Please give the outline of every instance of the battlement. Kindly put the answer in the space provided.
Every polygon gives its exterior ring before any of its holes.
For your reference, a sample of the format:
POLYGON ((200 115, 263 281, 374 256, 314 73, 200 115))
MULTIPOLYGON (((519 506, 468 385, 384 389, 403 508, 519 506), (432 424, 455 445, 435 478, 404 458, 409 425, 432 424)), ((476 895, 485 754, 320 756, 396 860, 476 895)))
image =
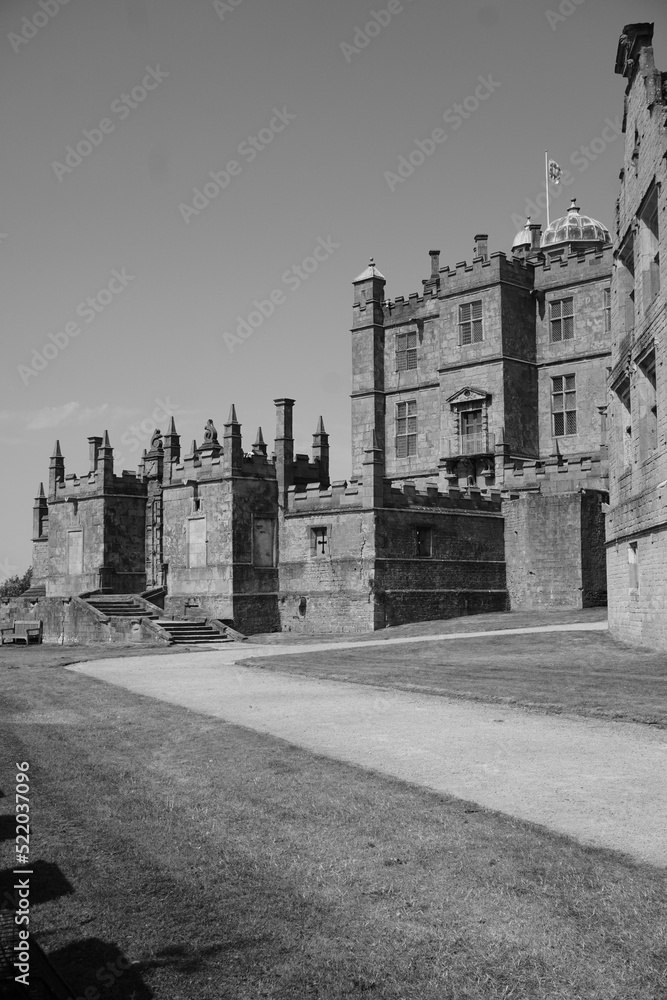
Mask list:
POLYGON ((575 489, 579 486, 593 488, 600 488, 600 484, 608 480, 608 467, 606 457, 598 454, 590 456, 561 457, 560 462, 557 456, 542 461, 534 460, 517 460, 505 464, 503 470, 505 488, 522 490, 539 489, 547 489, 552 485, 562 489, 565 481, 572 480, 575 489))
POLYGON ((313 482, 304 487, 296 485, 290 486, 287 493, 287 513, 306 513, 351 508, 358 508, 362 506, 362 494, 361 483, 356 481, 348 483, 344 480, 334 482, 326 489, 321 488, 319 482, 313 482))
POLYGON ((198 451, 184 457, 182 461, 173 465, 174 474, 173 478, 178 479, 187 478, 197 482, 209 481, 223 478, 231 474, 242 477, 276 479, 275 458, 270 458, 261 453, 246 453, 242 455, 240 468, 233 471, 226 466, 224 448, 217 451, 198 451))
POLYGON ((385 300, 382 304, 385 315, 386 325, 409 321, 419 315, 421 310, 437 304, 437 290, 432 287, 426 287, 422 294, 416 293, 411 293, 406 300, 404 296, 398 296, 392 300, 385 300))
POLYGON ((452 268, 447 266, 440 270, 440 298, 455 294, 460 290, 464 291, 476 283, 485 284, 506 280, 520 281, 529 285, 532 280, 532 267, 528 262, 516 257, 508 257, 503 251, 497 251, 486 257, 474 257, 471 262, 460 261, 452 268))
MULTIPOLYGON (((414 482, 404 482, 399 486, 393 486, 390 480, 384 480, 383 509, 424 509, 442 512, 467 510, 473 512, 500 513, 502 498, 500 490, 483 490, 473 487, 465 491, 452 487, 443 491, 437 483, 432 483, 419 490, 414 482)), ((309 484, 306 488, 293 486, 288 490, 288 513, 324 513, 328 511, 348 509, 358 509, 364 506, 364 479, 334 482, 325 491, 316 483, 309 484)))
POLYGON ((410 508, 448 511, 453 510, 466 510, 499 513, 501 506, 501 494, 499 490, 483 490, 473 487, 463 491, 453 486, 443 491, 438 483, 427 483, 423 489, 419 490, 414 482, 404 481, 398 486, 393 485, 387 479, 384 490, 383 507, 393 509, 410 508))
POLYGON ((550 255, 545 254, 531 261, 535 277, 535 284, 538 288, 542 284, 554 283, 554 281, 580 281, 586 276, 580 273, 583 267, 602 267, 606 264, 611 273, 613 248, 611 244, 601 248, 591 247, 576 252, 550 255), (563 269, 576 269, 579 273, 570 277, 563 277, 563 269))
POLYGON ((52 483, 50 488, 48 502, 53 503, 85 499, 103 494, 111 495, 115 494, 145 496, 146 488, 144 483, 135 472, 124 470, 121 475, 105 476, 105 470, 101 467, 83 477, 74 473, 70 473, 52 483))

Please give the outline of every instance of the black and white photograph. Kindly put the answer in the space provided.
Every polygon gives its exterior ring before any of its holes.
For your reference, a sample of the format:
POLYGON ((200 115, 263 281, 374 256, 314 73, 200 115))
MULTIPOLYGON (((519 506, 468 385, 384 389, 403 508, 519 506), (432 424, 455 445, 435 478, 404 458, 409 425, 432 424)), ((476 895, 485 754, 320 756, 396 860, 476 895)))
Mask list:
POLYGON ((0 1000, 665 1000, 667 990, 667 8, 654 0, 0 0, 0 1000))

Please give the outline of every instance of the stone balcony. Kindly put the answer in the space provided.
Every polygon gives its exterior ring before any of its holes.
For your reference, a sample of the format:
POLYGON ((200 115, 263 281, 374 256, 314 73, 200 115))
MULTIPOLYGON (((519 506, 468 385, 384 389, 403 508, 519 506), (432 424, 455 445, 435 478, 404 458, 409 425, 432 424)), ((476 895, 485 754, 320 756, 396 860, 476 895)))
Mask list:
POLYGON ((495 451, 495 434, 488 432, 482 432, 474 434, 461 435, 449 439, 446 443, 446 458, 485 456, 494 455, 495 451))

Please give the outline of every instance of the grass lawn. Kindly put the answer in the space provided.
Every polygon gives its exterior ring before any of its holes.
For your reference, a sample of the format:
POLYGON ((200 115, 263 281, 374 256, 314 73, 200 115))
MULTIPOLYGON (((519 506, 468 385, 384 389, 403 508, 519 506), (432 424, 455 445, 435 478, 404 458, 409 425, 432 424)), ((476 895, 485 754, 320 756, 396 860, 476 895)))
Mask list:
POLYGON ((512 704, 550 713, 565 713, 638 722, 667 728, 667 655, 622 645, 601 632, 562 632, 410 643, 343 650, 332 650, 249 660, 247 664, 276 671, 493 703, 512 704))
MULTIPOLYGON (((13 795, 14 761, 30 761, 33 932, 78 996, 93 1000, 215 1000, 379 998, 390 1000, 663 1000, 667 990, 667 947, 664 911, 666 872, 629 862, 610 852, 584 847, 548 831, 351 766, 321 758, 275 739, 127 692, 52 665, 70 651, 10 651, 0 661, 0 790, 13 795)), ((0 798, 0 875, 11 884, 7 870, 14 866, 12 798, 0 798)))

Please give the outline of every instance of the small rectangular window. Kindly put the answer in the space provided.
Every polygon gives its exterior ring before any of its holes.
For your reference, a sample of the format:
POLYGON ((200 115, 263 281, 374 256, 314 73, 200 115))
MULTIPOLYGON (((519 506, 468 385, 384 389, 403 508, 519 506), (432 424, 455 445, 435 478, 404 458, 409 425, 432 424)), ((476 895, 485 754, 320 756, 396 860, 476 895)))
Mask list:
POLYGON ((638 548, 637 542, 631 542, 628 546, 629 589, 635 592, 639 592, 639 571, 638 548))
POLYGON ((325 526, 311 528, 311 552, 314 557, 319 558, 327 557, 329 550, 329 545, 328 528, 325 526))
POLYGON ((396 404, 396 453, 398 459, 417 455, 417 401, 408 401, 396 404))
POLYGON ((619 386, 616 391, 617 397, 621 404, 618 412, 620 417, 623 448, 623 462, 626 469, 632 465, 633 449, 632 410, 631 387, 629 378, 626 378, 619 386))
POLYGON ((469 345, 483 341, 482 300, 477 300, 459 306, 459 342, 461 346, 469 345))
POLYGON ((611 289, 607 287, 604 291, 604 331, 606 334, 611 333, 611 289))
POLYGON ((553 435, 557 437, 562 436, 573 435, 577 434, 577 414, 575 374, 559 376, 552 378, 552 401, 553 435))
POLYGON ((418 557, 423 557, 427 558, 432 556, 432 528, 428 527, 416 527, 416 553, 418 557))
POLYGON ((550 302, 550 315, 551 337, 551 342, 558 342, 574 338, 574 316, 573 297, 550 302))
POLYGON ((408 332, 396 334, 396 370, 399 371, 417 369, 417 336, 416 332, 408 332))
POLYGON ((643 297, 644 309, 648 308, 657 297, 660 291, 660 257, 659 253, 660 245, 658 193, 657 186, 653 186, 644 206, 638 214, 640 238, 640 248, 643 286, 643 297))

